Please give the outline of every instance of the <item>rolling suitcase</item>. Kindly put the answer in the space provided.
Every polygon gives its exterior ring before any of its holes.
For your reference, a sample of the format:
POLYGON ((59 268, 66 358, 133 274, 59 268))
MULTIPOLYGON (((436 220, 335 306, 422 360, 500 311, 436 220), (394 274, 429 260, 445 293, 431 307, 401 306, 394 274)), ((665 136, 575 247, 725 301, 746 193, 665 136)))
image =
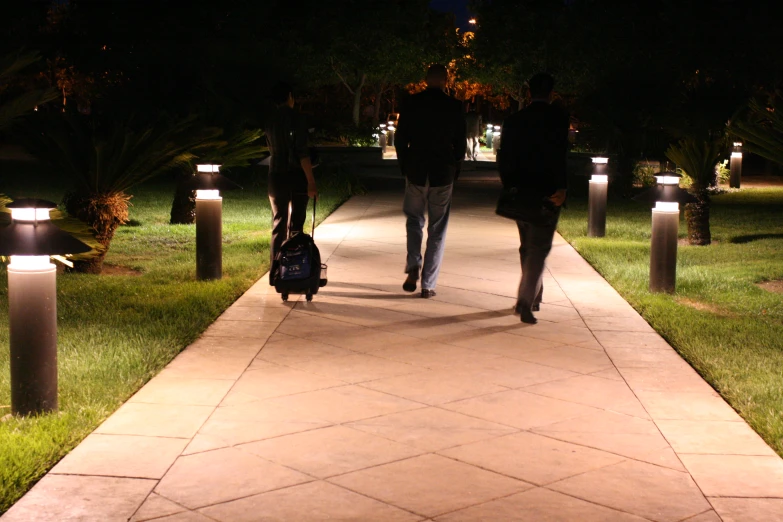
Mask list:
POLYGON ((319 289, 327 284, 326 265, 321 263, 320 252, 313 239, 315 226, 316 200, 313 199, 313 226, 311 235, 301 232, 293 233, 282 245, 276 257, 273 279, 276 291, 280 293, 283 301, 287 301, 290 294, 305 294, 308 302, 312 301, 313 295, 317 294, 319 289))

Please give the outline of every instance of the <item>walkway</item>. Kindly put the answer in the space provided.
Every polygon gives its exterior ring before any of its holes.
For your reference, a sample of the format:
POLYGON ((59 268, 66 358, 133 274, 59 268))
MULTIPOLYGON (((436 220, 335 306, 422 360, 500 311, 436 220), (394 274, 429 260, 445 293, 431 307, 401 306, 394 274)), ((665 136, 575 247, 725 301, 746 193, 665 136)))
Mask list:
POLYGON ((2 522, 92 520, 99 521, 234 522, 268 520, 447 521, 561 520, 568 521, 767 521, 783 519, 783 462, 579 255, 559 237, 550 259, 539 325, 525 326, 510 312, 519 275, 515 225, 492 215, 492 187, 463 185, 457 194, 438 297, 428 301, 401 293, 405 240, 399 193, 377 193, 352 199, 318 228, 316 238, 329 264, 329 286, 309 305, 302 299, 284 306, 262 278, 192 345, 64 459, 4 517, 2 522))

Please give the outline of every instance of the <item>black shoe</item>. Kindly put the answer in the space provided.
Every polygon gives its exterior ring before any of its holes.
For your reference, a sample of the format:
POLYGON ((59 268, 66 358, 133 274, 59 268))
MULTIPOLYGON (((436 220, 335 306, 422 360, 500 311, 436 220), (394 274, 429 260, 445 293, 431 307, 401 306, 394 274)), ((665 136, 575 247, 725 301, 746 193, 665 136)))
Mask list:
POLYGON ((531 309, 533 312, 537 312, 540 311, 540 303, 537 303, 533 305, 531 309))
POLYGON ((421 292, 421 297, 427 299, 434 297, 438 294, 433 290, 427 289, 423 289, 421 292))
POLYGON ((402 287, 404 291, 409 292, 415 292, 417 288, 417 280, 412 278, 412 275, 409 275, 405 282, 404 282, 402 287))
POLYGON ((515 313, 519 315, 521 322, 528 324, 537 324, 537 319, 532 315, 532 310, 537 310, 537 306, 530 307, 526 306, 522 303, 518 303, 514 309, 515 313))
POLYGON ((532 315, 532 311, 526 310, 521 310, 520 312, 520 316, 521 322, 528 324, 537 324, 537 320, 533 314, 532 315))

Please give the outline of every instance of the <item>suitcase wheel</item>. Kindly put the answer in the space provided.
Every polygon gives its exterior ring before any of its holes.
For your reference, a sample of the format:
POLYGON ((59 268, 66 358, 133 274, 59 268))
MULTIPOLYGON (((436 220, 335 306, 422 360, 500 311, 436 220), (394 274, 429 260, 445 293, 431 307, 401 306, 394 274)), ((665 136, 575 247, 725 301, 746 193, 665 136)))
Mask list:
POLYGON ((289 297, 289 294, 287 293, 282 293, 281 297, 283 302, 287 302, 289 297))
POLYGON ((312 302, 313 298, 313 296, 312 292, 307 292, 306 294, 306 298, 307 302, 312 302))

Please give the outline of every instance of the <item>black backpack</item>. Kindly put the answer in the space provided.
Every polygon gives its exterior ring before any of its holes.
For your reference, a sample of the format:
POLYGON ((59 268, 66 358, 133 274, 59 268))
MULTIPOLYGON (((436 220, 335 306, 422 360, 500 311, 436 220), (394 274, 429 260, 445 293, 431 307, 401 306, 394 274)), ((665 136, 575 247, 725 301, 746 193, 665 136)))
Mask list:
MULTIPOLYGON (((275 271, 273 278, 276 291, 281 294, 283 301, 287 301, 290 293, 305 293, 308 302, 312 300, 312 296, 318 293, 319 288, 325 286, 327 282, 326 273, 326 266, 321 263, 320 252, 314 241, 313 236, 302 232, 297 232, 290 236, 282 245, 276 256, 275 271)), ((313 206, 313 233, 314 235, 316 204, 314 199, 313 206)))

